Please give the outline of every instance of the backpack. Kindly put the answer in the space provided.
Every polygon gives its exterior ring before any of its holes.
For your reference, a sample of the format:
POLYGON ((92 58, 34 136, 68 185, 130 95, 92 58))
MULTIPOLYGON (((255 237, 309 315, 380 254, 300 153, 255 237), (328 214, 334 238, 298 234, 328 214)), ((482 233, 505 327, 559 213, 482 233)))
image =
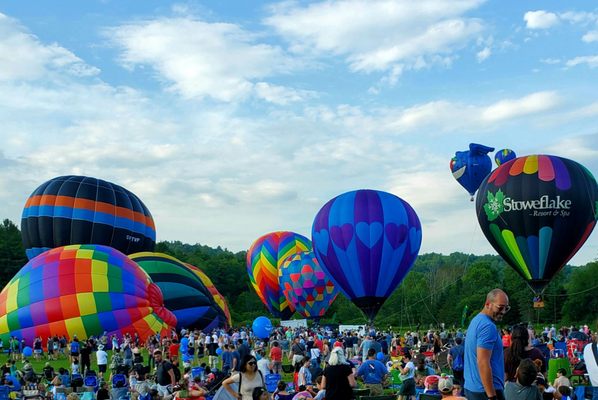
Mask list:
POLYGON ((462 352, 458 352, 453 361, 453 364, 452 369, 455 371, 463 371, 464 369, 464 356, 463 358, 464 353, 462 352))

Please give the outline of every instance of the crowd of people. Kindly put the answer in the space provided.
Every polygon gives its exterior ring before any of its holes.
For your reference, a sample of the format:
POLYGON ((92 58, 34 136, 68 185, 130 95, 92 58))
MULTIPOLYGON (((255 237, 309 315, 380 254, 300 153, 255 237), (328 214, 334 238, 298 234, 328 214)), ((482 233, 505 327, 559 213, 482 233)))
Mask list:
POLYGON ((214 395, 219 387, 222 398, 292 400, 348 400, 354 398, 359 386, 371 395, 394 394, 401 400, 414 400, 419 393, 449 400, 461 398, 492 400, 567 400, 572 398, 571 384, 564 369, 559 370, 556 379, 550 382, 547 375, 549 351, 557 342, 571 338, 588 341, 597 338, 587 326, 556 329, 553 325, 538 333, 526 324, 501 330, 496 326, 509 309, 507 294, 498 289, 489 293, 482 311, 474 317, 466 332, 441 325, 438 330, 397 332, 371 329, 340 332, 325 327, 305 328, 276 328, 268 339, 256 339, 249 329, 218 329, 208 334, 192 330, 173 332, 166 337, 156 334, 143 343, 138 336, 88 338, 80 341, 75 335, 69 342, 63 337, 47 339, 45 346, 40 337, 31 344, 32 354, 26 354, 27 344, 14 338, 9 341, 7 363, 2 367, 3 385, 12 393, 21 393, 27 398, 42 397, 60 400, 75 396, 83 400, 130 399, 135 400, 206 399, 214 395), (47 361, 42 371, 33 371, 30 359, 47 361), (55 360, 67 360, 71 367, 54 369, 55 360))

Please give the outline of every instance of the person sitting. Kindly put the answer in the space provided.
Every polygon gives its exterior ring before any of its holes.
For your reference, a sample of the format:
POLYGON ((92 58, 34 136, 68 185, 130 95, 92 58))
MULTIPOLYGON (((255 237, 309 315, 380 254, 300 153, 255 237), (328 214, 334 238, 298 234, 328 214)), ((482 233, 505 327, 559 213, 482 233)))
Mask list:
POLYGON ((443 400, 465 400, 465 397, 461 397, 457 391, 452 379, 450 376, 440 376, 438 383, 438 389, 441 395, 443 400))
POLYGON ((504 392, 504 396, 506 400, 542 400, 542 396, 538 388, 534 383, 537 379, 538 369, 535 363, 531 359, 527 358, 522 360, 516 370, 516 382, 507 381, 504 392))
POLYGON ((45 379, 49 382, 53 379, 55 375, 55 371, 52 365, 48 362, 46 362, 44 367, 43 368, 43 375, 45 379))
POLYGON ((437 375, 428 375, 424 380, 424 393, 429 394, 440 394, 439 388, 438 385, 440 377, 437 375))
POLYGON ((571 388, 567 386, 559 386, 558 390, 556 390, 554 398, 558 400, 571 400, 572 392, 571 388))
POLYGON ((267 400, 269 399, 269 395, 267 391, 264 387, 255 387, 252 393, 252 400, 267 400))
MULTIPOLYGON (((273 394, 272 396, 272 400, 290 400, 292 399, 294 395, 287 392, 287 385, 285 381, 280 380, 277 385, 277 389, 276 390, 273 394)), ((321 382, 321 378, 320 376, 320 380, 321 382)))
POLYGON ((561 386, 571 387, 572 386, 570 381, 566 375, 567 371, 563 368, 559 368, 557 371, 557 377, 553 383, 553 387, 554 387, 556 391, 561 386))
POLYGON ((64 389, 65 387, 61 378, 60 375, 56 375, 49 384, 52 386, 51 391, 54 398, 56 398, 57 394, 57 389, 64 389))

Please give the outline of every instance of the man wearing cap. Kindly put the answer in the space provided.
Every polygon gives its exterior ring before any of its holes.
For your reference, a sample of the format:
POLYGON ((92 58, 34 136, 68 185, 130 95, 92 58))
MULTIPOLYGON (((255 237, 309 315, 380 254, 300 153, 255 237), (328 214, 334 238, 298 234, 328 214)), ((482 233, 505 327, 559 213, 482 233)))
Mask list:
POLYGON ((153 353, 154 358, 156 367, 156 378, 157 388, 158 392, 161 397, 169 396, 171 394, 171 390, 174 386, 176 382, 175 376, 172 364, 168 361, 163 359, 162 350, 156 349, 153 353))
POLYGON ((504 400, 504 364, 502 340, 500 333, 495 323, 502 320, 504 316, 510 309, 508 296, 500 289, 494 289, 488 293, 483 309, 471 322, 468 328, 465 341, 464 387, 467 400, 504 400))
POLYGON ((450 376, 440 376, 438 384, 438 390, 440 391, 443 400, 465 400, 465 398, 460 396, 454 395, 453 391, 454 387, 453 382, 450 376))
POLYGON ((107 371, 108 355, 104 350, 104 345, 100 344, 97 351, 96 352, 96 357, 99 377, 102 378, 104 373, 107 371))

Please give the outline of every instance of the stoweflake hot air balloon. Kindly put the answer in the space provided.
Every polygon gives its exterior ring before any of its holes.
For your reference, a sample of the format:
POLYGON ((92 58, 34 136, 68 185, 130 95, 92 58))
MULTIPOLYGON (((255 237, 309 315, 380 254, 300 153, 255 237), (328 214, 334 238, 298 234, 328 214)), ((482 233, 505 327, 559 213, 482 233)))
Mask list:
POLYGON ((310 251, 295 254, 284 261, 279 269, 279 281, 285 297, 289 303, 291 303, 296 311, 305 318, 311 318, 318 319, 322 317, 337 297, 338 291, 329 277, 320 266, 314 253, 310 251))
POLYGON ((382 305, 403 279, 413 265, 420 248, 422 237, 421 224, 414 210, 407 202, 396 196, 387 192, 372 190, 357 190, 340 195, 327 202, 317 214, 312 227, 312 239, 314 251, 321 266, 333 280, 336 287, 358 307, 362 310, 371 323, 382 305))
POLYGON ((260 299, 265 305, 270 313, 284 320, 289 319, 294 312, 294 308, 290 305, 282 292, 279 282, 279 268, 283 261, 291 255, 311 250, 311 242, 305 237, 297 233, 286 231, 278 231, 263 235, 252 244, 247 253, 247 270, 251 283, 260 299))
POLYGON ((62 176, 50 180, 38 187, 27 200, 22 214, 21 229, 23 244, 29 259, 51 248, 74 244, 100 244, 112 247, 126 254, 144 251, 153 251, 156 237, 154 222, 148 209, 136 195, 118 185, 95 178, 80 176, 62 176))
POLYGON ((137 334, 143 340, 156 333, 169 334, 176 324, 176 317, 164 307, 161 291, 138 265, 119 251, 106 246, 96 245, 72 245, 52 249, 32 259, 13 277, 0 294, 0 336, 6 343, 11 335, 31 343, 36 336, 44 338, 64 335, 71 338, 75 335, 80 339, 102 335, 105 331, 109 335, 137 334))
POLYGON ((464 187, 471 196, 471 201, 474 201, 474 195, 484 178, 489 174, 492 169, 492 162, 487 153, 494 151, 494 148, 470 142, 468 151, 457 151, 450 162, 450 169, 454 177, 460 185, 464 187))
POLYGON ((513 150, 509 149, 501 149, 495 153, 495 155, 494 159, 497 166, 499 166, 517 157, 515 152, 513 150))
POLYGON ((477 196, 476 206, 478 221, 487 239, 501 257, 519 273, 533 290, 539 296, 550 281, 574 255, 585 242, 594 228, 598 214, 598 187, 592 174, 580 164, 568 159, 550 155, 530 155, 512 160, 495 169, 482 184, 477 196))
POLYGON ((211 294, 196 273, 184 263, 174 257, 162 253, 142 252, 128 256, 133 260, 146 272, 163 293, 165 307, 177 317, 177 329, 199 329, 209 333, 215 328, 224 327, 226 323, 226 316, 214 300, 211 294))

